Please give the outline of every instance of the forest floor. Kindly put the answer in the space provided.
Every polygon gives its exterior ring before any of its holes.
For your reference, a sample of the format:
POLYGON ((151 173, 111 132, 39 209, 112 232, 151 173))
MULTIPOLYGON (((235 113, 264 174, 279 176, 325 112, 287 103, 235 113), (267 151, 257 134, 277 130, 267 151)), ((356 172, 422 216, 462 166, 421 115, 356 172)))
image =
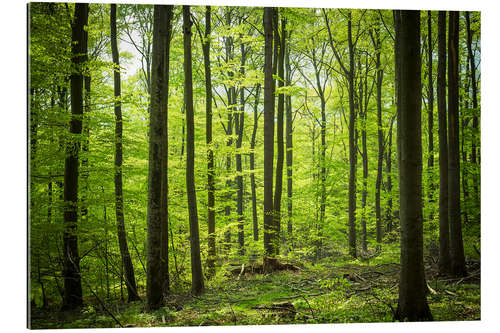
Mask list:
MULTIPOLYGON (((96 298, 86 299, 84 309, 72 312, 60 312, 55 308, 45 310, 34 308, 31 313, 31 328, 88 328, 111 327, 194 326, 282 324, 345 323, 393 322, 393 313, 397 306, 398 290, 399 264, 387 263, 377 265, 355 262, 341 264, 325 264, 303 267, 298 271, 282 271, 269 274, 247 274, 239 276, 228 275, 207 283, 205 293, 200 296, 192 296, 188 293, 169 296, 165 307, 151 313, 144 312, 144 304, 140 301, 129 304, 122 302, 106 302, 106 308, 102 307, 96 298)), ((468 263, 469 276, 461 279, 448 279, 438 277, 435 265, 426 265, 426 275, 429 289, 428 302, 435 321, 447 321, 480 320, 480 267, 478 262, 468 263)))

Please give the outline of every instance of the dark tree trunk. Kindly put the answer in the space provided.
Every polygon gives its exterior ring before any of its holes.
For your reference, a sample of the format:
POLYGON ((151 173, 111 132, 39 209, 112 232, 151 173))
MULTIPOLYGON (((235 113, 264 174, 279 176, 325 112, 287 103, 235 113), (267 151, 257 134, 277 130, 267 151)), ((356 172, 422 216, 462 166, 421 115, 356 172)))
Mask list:
POLYGON ((438 18, 438 51, 437 84, 437 99, 439 127, 438 129, 439 139, 439 170, 440 177, 439 200, 439 241, 440 245, 439 256, 439 271, 441 275, 448 275, 451 271, 450 247, 449 238, 448 194, 448 148, 447 125, 446 98, 446 11, 440 11, 438 18))
POLYGON ((215 193, 214 170, 214 157, 212 143, 212 84, 211 77, 210 54, 211 17, 211 7, 207 5, 205 13, 205 38, 202 46, 204 61, 205 77, 206 103, 206 133, 207 155, 207 196, 208 206, 207 204, 208 235, 208 256, 207 260, 208 272, 208 276, 211 277, 215 275, 216 246, 215 223, 215 193))
POLYGON ((421 89, 420 28, 420 11, 396 11, 395 15, 400 17, 401 23, 396 31, 400 57, 400 72, 401 78, 399 91, 401 95, 400 116, 400 157, 399 164, 401 244, 401 269, 399 287, 399 300, 395 318, 399 320, 422 321, 432 320, 432 316, 426 300, 426 289, 423 258, 423 228, 422 205, 422 156, 421 133, 421 89))
MULTIPOLYGON (((361 205, 362 211, 361 215, 362 237, 362 248, 364 252, 367 252, 367 233, 366 210, 368 190, 367 188, 368 182, 368 167, 367 144, 367 133, 366 129, 367 115, 367 110, 369 93, 367 89, 368 71, 368 67, 366 63, 365 68, 366 69, 364 78, 360 78, 359 111, 360 109, 361 122, 362 158, 362 173, 363 177, 362 188, 361 205)), ((361 60, 359 66, 361 69, 361 60)))
POLYGON ((184 87, 184 99, 186 110, 186 181, 188 202, 190 233, 191 261, 192 286, 191 290, 194 295, 198 295, 202 293, 204 289, 204 284, 202 272, 200 249, 198 219, 196 195, 194 168, 195 149, 194 144, 194 116, 193 95, 192 72, 191 27, 192 23, 190 19, 190 6, 184 5, 183 10, 184 51, 184 72, 185 76, 184 87))
POLYGON ((462 234, 460 202, 460 168, 459 123, 458 114, 459 104, 459 75, 458 71, 459 67, 459 13, 451 10, 449 13, 448 38, 448 180, 448 196, 449 208, 450 238, 451 269, 454 276, 461 277, 466 275, 466 271, 463 245, 462 234))
MULTIPOLYGON (((277 128, 277 148, 276 175, 274 193, 274 215, 275 233, 274 238, 276 253, 279 254, 280 244, 281 216, 282 181, 283 179, 284 149, 284 135, 283 131, 284 119, 284 93, 279 93, 278 97, 277 116, 277 120, 276 124, 277 128)), ((281 24, 282 30, 280 35, 279 30, 279 26, 274 27, 275 31, 275 39, 274 41, 275 45, 279 45, 279 51, 277 69, 279 79, 278 80, 278 87, 280 88, 284 86, 284 66, 285 44, 285 38, 286 34, 285 25, 285 20, 281 18, 281 24)))
POLYGON ((116 12, 116 4, 111 4, 110 19, 111 41, 112 57, 114 68, 114 94, 115 132, 115 173, 114 177, 115 189, 115 206, 117 229, 117 233, 119 244, 120 252, 125 273, 125 281, 127 288, 129 302, 134 301, 139 299, 136 288, 135 276, 131 259, 128 247, 124 218, 122 171, 122 139, 123 135, 122 122, 121 95, 121 83, 120 72, 119 53, 117 45, 116 12))
POLYGON ((357 153, 355 136, 356 122, 356 115, 354 103, 354 46, 352 38, 352 33, 351 12, 349 12, 348 23, 347 27, 348 31, 349 57, 348 83, 349 97, 349 183, 348 187, 349 195, 348 211, 349 241, 349 253, 353 258, 357 258, 356 241, 356 175, 357 153))
MULTIPOLYGON (((243 187, 242 161, 241 154, 241 148, 244 128, 245 102, 244 87, 240 86, 240 110, 236 116, 235 121, 235 128, 237 133, 236 148, 236 167, 237 175, 236 179, 237 185, 237 204, 238 226, 238 234, 239 254, 243 256, 245 252, 244 243, 244 226, 243 187)), ((245 48, 244 43, 241 43, 241 66, 240 73, 243 78, 245 74, 244 68, 246 59, 245 56, 246 51, 245 48)))
MULTIPOLYGON (((292 207, 293 209, 293 182, 292 178, 293 174, 293 129, 292 106, 291 95, 287 94, 285 98, 286 122, 286 156, 287 178, 287 210, 288 214, 287 225, 287 232, 288 244, 290 248, 293 248, 293 224, 292 220, 293 214, 292 207)), ((288 43, 286 49, 285 57, 286 77, 286 86, 290 86, 292 78, 290 63, 290 48, 288 43)))
POLYGON ((272 54, 273 46, 273 8, 267 7, 264 10, 263 21, 265 45, 264 56, 264 149, 264 209, 263 213, 264 217, 264 250, 266 256, 275 256, 273 240, 274 229, 273 224, 273 168, 274 146, 274 108, 273 106, 274 94, 272 54))
POLYGON ((168 64, 166 60, 169 37, 168 32, 172 10, 171 6, 154 5, 153 37, 153 49, 151 79, 151 111, 149 127, 149 164, 148 187, 148 227, 147 250, 147 278, 146 287, 147 301, 146 308, 150 311, 160 308, 163 303, 163 295, 168 289, 168 263, 166 250, 168 238, 165 234, 168 230, 168 220, 165 197, 168 190, 166 178, 166 167, 167 141, 166 116, 168 99, 168 64))
POLYGON ((375 202, 376 224, 376 233, 377 251, 380 251, 383 233, 382 228, 381 205, 381 192, 382 174, 384 151, 384 135, 382 121, 382 94, 383 72, 381 65, 381 50, 380 31, 378 27, 374 31, 374 36, 373 40, 376 53, 376 78, 377 100, 377 126, 378 148, 377 173, 376 180, 375 202))
MULTIPOLYGON (((477 155, 477 140, 479 121, 479 117, 480 111, 478 107, 476 75, 475 58, 472 49, 472 38, 473 32, 470 23, 470 12, 465 12, 467 31, 467 46, 470 71, 472 94, 472 99, 473 115, 472 122, 473 132, 471 140, 471 162, 474 167, 479 169, 479 161, 477 155)), ((480 193, 479 188, 480 178, 477 171, 474 171, 473 176, 474 202, 478 205, 480 205, 480 193)), ((480 207, 478 207, 479 216, 478 216, 477 220, 479 223, 480 217, 480 207)))
MULTIPOLYGON (((427 21, 427 50, 428 54, 427 56, 428 78, 428 148, 428 158, 427 162, 428 172, 428 199, 432 209, 434 186, 433 174, 434 160, 434 140, 433 133, 434 115, 433 111, 434 105, 433 71, 433 63, 432 58, 433 54, 432 31, 432 12, 428 10, 427 21)), ((431 210, 430 215, 430 219, 432 220, 435 213, 431 210)))
POLYGON ((388 195, 387 206, 385 214, 386 222, 386 228, 387 232, 392 232, 394 225, 393 226, 394 214, 393 208, 392 187, 393 189, 392 180, 392 149, 393 127, 393 122, 394 118, 392 119, 388 135, 387 151, 386 156, 386 163, 387 181, 386 186, 388 195))
POLYGON ((168 137, 168 104, 170 68, 169 69, 170 59, 170 42, 172 34, 173 5, 168 5, 162 8, 162 18, 164 17, 165 22, 162 26, 162 37, 164 41, 162 84, 161 91, 162 134, 161 147, 162 170, 161 181, 161 251, 160 255, 161 265, 161 272, 163 295, 169 294, 170 285, 169 266, 169 249, 168 245, 169 237, 169 221, 168 198, 169 194, 168 177, 168 148, 169 144, 168 137))
MULTIPOLYGON (((81 306, 83 302, 80 269, 80 259, 78 249, 77 222, 78 222, 78 187, 79 165, 79 155, 80 145, 78 140, 70 140, 67 144, 66 149, 66 153, 64 177, 64 212, 63 259, 64 295, 62 310, 69 310, 77 308, 81 306)), ((88 4, 80 3, 75 4, 74 21, 72 24, 72 64, 76 70, 70 75, 71 89, 71 110, 70 133, 77 136, 81 135, 82 131, 83 99, 83 79, 82 66, 87 49, 87 42, 85 38, 84 28, 87 24, 88 18, 88 4)))
POLYGON ((256 87, 253 119, 254 119, 252 135, 250 145, 250 163, 251 195, 252 207, 253 229, 253 237, 254 241, 258 241, 259 237, 258 228, 257 201, 256 196, 255 167, 255 146, 256 136, 258 124, 258 106, 261 86, 258 83, 256 87))

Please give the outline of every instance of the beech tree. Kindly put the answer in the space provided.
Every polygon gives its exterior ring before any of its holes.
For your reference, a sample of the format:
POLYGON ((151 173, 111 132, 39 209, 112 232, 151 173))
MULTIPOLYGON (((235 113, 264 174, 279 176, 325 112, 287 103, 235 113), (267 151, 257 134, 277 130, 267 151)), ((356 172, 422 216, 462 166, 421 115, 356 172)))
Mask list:
MULTIPOLYGON (((64 173, 64 211, 63 260, 64 295, 62 308, 65 310, 71 310, 79 307, 83 304, 80 265, 80 258, 78 248, 78 237, 77 233, 78 219, 78 200, 79 156, 80 145, 79 141, 73 137, 67 144, 64 173)), ((88 20, 88 4, 76 4, 74 14, 73 22, 71 23, 72 29, 71 59, 74 70, 70 76, 71 88, 71 118, 69 132, 76 136, 81 135, 82 131, 83 99, 83 62, 87 49, 86 35, 84 30, 88 20)))
POLYGON ((399 170, 400 193, 401 253, 401 265, 398 306, 395 317, 399 320, 420 321, 433 320, 426 299, 426 288, 423 259, 423 227, 422 204, 422 155, 421 132, 421 93, 422 89, 421 78, 420 33, 420 11, 395 11, 395 15, 401 21, 396 30, 400 57, 399 70, 401 80, 399 90, 401 104, 399 118, 401 122, 399 126, 400 149, 399 170))

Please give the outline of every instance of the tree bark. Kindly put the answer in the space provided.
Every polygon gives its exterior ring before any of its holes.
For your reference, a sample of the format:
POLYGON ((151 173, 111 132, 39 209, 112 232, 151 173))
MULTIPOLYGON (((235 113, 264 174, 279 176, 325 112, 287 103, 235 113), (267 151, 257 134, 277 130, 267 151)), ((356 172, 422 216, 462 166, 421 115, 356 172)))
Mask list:
MULTIPOLYGON (((288 215, 287 222, 287 232, 288 246, 293 249, 293 220, 292 222, 293 214, 293 178, 292 180, 293 172, 293 129, 292 106, 291 95, 287 94, 285 99, 286 119, 286 128, 285 132, 286 142, 286 157, 287 179, 287 211, 288 215)), ((290 87, 292 78, 290 63, 290 48, 288 42, 285 53, 286 80, 285 85, 290 87)))
POLYGON ((449 11, 448 40, 448 193, 450 233, 450 244, 451 266, 452 274, 457 277, 461 277, 466 275, 465 262, 462 235, 460 203, 460 167, 459 124, 458 113, 459 91, 458 87, 459 83, 459 75, 458 71, 459 67, 459 12, 449 11))
POLYGON ((376 53, 376 78, 377 100, 377 126, 378 148, 377 173, 376 180, 375 202, 376 224, 376 233, 377 251, 380 251, 383 234, 382 226, 381 207, 381 192, 382 174, 384 151, 384 135, 382 121, 382 94, 383 70, 381 67, 381 52, 380 29, 377 27, 374 31, 374 36, 373 40, 376 53))
POLYGON ((164 161, 165 137, 166 131, 164 127, 165 121, 164 108, 166 104, 165 93, 166 84, 165 79, 165 55, 167 39, 167 6, 155 5, 154 10, 152 63, 151 84, 151 104, 149 144, 148 203, 148 214, 147 259, 147 302, 146 307, 148 311, 156 310, 162 306, 165 277, 164 257, 162 251, 165 236, 161 233, 165 230, 163 213, 165 208, 163 195, 164 186, 163 186, 165 167, 164 161))
MULTIPOLYGON (((470 22, 470 12, 465 12, 467 31, 467 48, 470 68, 470 72, 472 93, 472 99, 473 115, 472 122, 473 132, 471 140, 471 157, 470 155, 471 162, 474 167, 479 168, 479 160, 477 154, 477 139, 479 123, 479 118, 480 110, 478 106, 477 92, 476 73, 475 58, 472 49, 472 39, 473 33, 470 22)), ((480 182, 479 171, 474 171, 473 176, 474 202, 480 205, 480 197, 479 184, 480 182)), ((478 212, 477 222, 480 222, 480 210, 478 206, 478 212)))
POLYGON ((401 255, 401 267, 399 289, 399 300, 395 318, 399 320, 420 321, 432 320, 432 316, 426 300, 426 287, 423 260, 423 228, 422 205, 422 155, 421 132, 421 89, 420 26, 420 11, 396 11, 396 15, 400 17, 401 24, 396 31, 400 49, 400 72, 401 78, 399 91, 401 95, 400 116, 400 166, 399 170, 400 190, 401 255))
POLYGON ((252 210, 253 228, 253 240, 257 242, 259 238, 258 227, 257 202, 256 193, 255 170, 255 146, 256 136, 258 124, 258 106, 260 95, 261 86, 257 83, 255 94, 255 100, 253 114, 253 127, 251 140, 250 145, 250 169, 251 191, 252 210))
MULTIPOLYGON (((235 128, 237 133, 236 148, 236 167, 237 175, 236 180, 238 189, 237 190, 237 204, 238 226, 238 234, 239 254, 243 256, 245 252, 244 241, 244 225, 243 184, 242 164, 241 149, 244 128, 245 102, 244 88, 242 85, 239 92, 240 94, 240 109, 235 119, 235 128)), ((246 52, 244 43, 242 41, 241 46, 241 66, 240 73, 243 78, 245 74, 245 63, 246 59, 245 54, 246 52)))
POLYGON ((348 213, 349 237, 349 253, 353 258, 357 258, 356 239, 356 175, 357 153, 355 136, 356 122, 356 115, 354 103, 354 46, 352 38, 352 16, 350 11, 349 13, 347 24, 349 52, 348 88, 349 92, 349 183, 348 187, 349 195, 348 213))
MULTIPOLYGON (((64 207, 63 262, 64 294, 62 310, 71 310, 79 307, 83 304, 80 265, 80 259, 78 249, 77 222, 78 224, 78 187, 79 165, 79 155, 80 145, 78 140, 73 139, 67 142, 65 163, 64 180, 64 207)), ((88 18, 88 4, 77 3, 75 6, 74 19, 72 23, 72 46, 71 51, 74 70, 70 77, 71 89, 71 118, 69 131, 72 135, 80 136, 82 132, 83 98, 83 80, 82 65, 87 52, 84 28, 87 24, 88 18)))
POLYGON ((115 206, 117 229, 117 233, 119 244, 120 252, 125 273, 125 281, 127 288, 129 302, 138 300, 140 299, 137 293, 134 270, 128 247, 124 217, 123 195, 122 172, 122 162, 123 158, 122 147, 123 127, 121 103, 121 83, 120 72, 119 53, 117 43, 116 14, 116 4, 111 4, 110 19, 111 41, 112 57, 114 69, 114 102, 115 124, 115 167, 114 169, 115 173, 114 177, 115 189, 115 206))
POLYGON ((428 89, 428 158, 427 162, 428 172, 428 200, 431 206, 430 219, 432 220, 434 215, 432 208, 434 185, 433 175, 434 159, 434 140, 433 133, 434 115, 433 111, 434 107, 434 99, 433 76, 433 63, 432 59, 433 55, 432 32, 432 12, 428 10, 427 17, 427 48, 428 86, 427 91, 428 89))
MULTIPOLYGON (((283 131, 284 119, 284 95, 281 91, 278 96, 277 117, 276 125, 277 127, 277 149, 276 172, 274 195, 274 204, 275 246, 276 253, 279 254, 280 246, 281 216, 281 206, 283 174, 284 154, 284 135, 283 131)), ((274 27, 275 31, 275 45, 279 45, 279 49, 277 69, 278 79, 278 87, 281 88, 284 86, 284 65, 286 25, 286 21, 281 18, 281 35, 279 32, 279 26, 274 27)))
POLYGON ((184 72, 185 76, 184 87, 184 100, 186 108, 186 181, 188 202, 190 233, 191 257, 191 269, 192 281, 191 290, 194 295, 198 295, 202 293, 204 289, 204 284, 202 272, 200 249, 198 220, 194 168, 195 151, 194 142, 194 116, 193 95, 192 72, 191 27, 192 23, 190 19, 190 6, 184 5, 183 10, 184 53, 184 72))
POLYGON ((206 133, 207 155, 207 201, 208 243, 208 256, 207 260, 208 272, 208 276, 211 277, 215 275, 216 246, 215 223, 215 196, 214 165, 214 157, 212 143, 212 84, 211 77, 210 54, 211 22, 211 7, 206 5, 205 18, 205 31, 204 40, 202 44, 202 48, 204 60, 206 98, 205 102, 206 106, 206 133))
POLYGON ((451 271, 451 261, 450 256, 448 202, 448 148, 447 125, 446 98, 446 11, 440 11, 438 18, 438 43, 437 94, 439 129, 438 133, 439 137, 439 165, 440 177, 439 200, 439 241, 440 245, 439 256, 439 271, 441 275, 448 275, 451 271))
POLYGON ((273 8, 265 6, 264 10, 263 21, 265 45, 264 54, 264 208, 263 212, 264 218, 264 250, 266 256, 275 256, 273 240, 273 234, 274 230, 273 223, 273 168, 274 146, 274 108, 273 106, 274 94, 272 54, 273 46, 273 8))

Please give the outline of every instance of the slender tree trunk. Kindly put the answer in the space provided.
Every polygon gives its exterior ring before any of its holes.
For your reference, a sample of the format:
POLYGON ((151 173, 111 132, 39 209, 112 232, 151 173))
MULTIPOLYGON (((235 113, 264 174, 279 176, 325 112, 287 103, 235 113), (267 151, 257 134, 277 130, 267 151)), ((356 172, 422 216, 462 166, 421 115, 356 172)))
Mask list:
POLYGON ((454 11, 449 11, 448 41, 448 140, 448 198, 449 206, 450 242, 451 268, 454 276, 461 277, 466 275, 466 271, 463 245, 462 234, 460 203, 460 165, 459 126, 458 107, 459 91, 458 87, 459 79, 459 75, 458 71, 459 67, 459 13, 454 11))
MULTIPOLYGON (((293 172, 293 129, 292 106, 291 95, 287 94, 285 98, 286 122, 286 156, 287 178, 287 210, 288 214, 287 225, 287 230, 288 246, 293 249, 294 244, 293 233, 293 220, 292 222, 293 214, 293 178, 292 180, 293 172)), ((292 78, 290 63, 290 49, 288 41, 285 53, 286 83, 285 81, 286 86, 290 86, 292 78)))
POLYGON ((135 276, 131 259, 128 247, 124 218, 123 206, 122 173, 122 131, 123 133, 122 125, 121 92, 121 83, 120 72, 119 53, 117 45, 116 12, 116 4, 111 4, 110 20, 111 30, 111 42, 112 56, 114 68, 114 93, 115 133, 115 173, 114 177, 115 187, 115 205, 117 228, 117 232, 119 243, 120 252, 125 273, 125 281, 127 288, 129 302, 134 301, 139 299, 136 288, 135 276))
POLYGON ((212 84, 211 77, 210 54, 211 20, 211 7, 207 5, 205 13, 205 38, 202 44, 203 55, 204 59, 205 79, 206 101, 206 133, 207 155, 207 199, 208 203, 207 207, 208 227, 208 256, 207 260, 208 272, 208 276, 211 277, 215 275, 216 246, 215 223, 215 196, 214 167, 214 157, 212 143, 212 84))
MULTIPOLYGON (((82 290, 80 270, 80 259, 78 249, 77 222, 78 222, 78 187, 79 165, 79 155, 80 145, 78 140, 71 140, 67 143, 66 152, 64 179, 64 223, 63 246, 64 250, 63 257, 64 296, 62 310, 69 310, 77 308, 81 306, 83 302, 82 297, 82 290)), ((70 75, 71 89, 71 110, 70 133, 77 136, 81 135, 82 131, 83 100, 83 80, 82 65, 87 52, 84 28, 87 24, 88 18, 88 4, 77 3, 75 7, 74 20, 72 24, 72 64, 76 70, 70 75)))
POLYGON ((427 162, 428 172, 428 200, 431 208, 430 219, 432 220, 434 215, 432 202, 434 202, 433 196, 434 188, 433 170, 434 166, 434 138, 433 136, 434 130, 433 126, 434 122, 434 115, 433 111, 434 107, 434 99, 433 76, 433 63, 432 59, 433 55, 432 32, 432 12, 428 10, 427 19, 427 39, 428 53, 427 57, 428 75, 428 158, 427 162))
POLYGON ((160 255, 161 265, 162 290, 164 295, 169 294, 170 285, 169 264, 169 249, 168 245, 169 237, 169 221, 168 198, 169 194, 168 177, 168 148, 169 144, 168 135, 168 106, 170 62, 170 42, 172 34, 173 5, 168 5, 162 8, 162 17, 165 17, 165 22, 162 27, 162 34, 164 42, 163 63, 161 101, 162 124, 161 157, 162 161, 161 196, 161 251, 160 255))
POLYGON ((273 168, 274 146, 274 111, 273 102, 274 98, 272 53, 273 47, 273 8, 267 6, 264 10, 263 21, 265 45, 264 56, 264 209, 263 213, 264 219, 264 250, 266 256, 275 256, 273 240, 273 185, 273 168))
POLYGON ((422 321, 432 320, 432 316, 426 300, 426 289, 423 258, 423 228, 422 205, 422 156, 421 133, 421 89, 420 28, 420 11, 396 11, 396 15, 400 16, 401 24, 396 31, 400 50, 400 72, 401 78, 399 91, 401 95, 400 116, 400 166, 399 170, 400 192, 401 253, 401 269, 399 287, 399 300, 395 318, 399 320, 422 321))
MULTIPOLYGON (((243 187, 242 161, 241 154, 241 148, 244 128, 245 102, 244 87, 240 86, 240 109, 235 119, 235 126, 237 134, 236 147, 236 167, 237 175, 236 180, 238 189, 237 190, 237 204, 238 226, 238 234, 239 254, 243 256, 245 252, 244 243, 244 226, 243 187)), ((244 68, 246 59, 245 56, 246 51, 245 48, 244 43, 241 43, 241 66, 240 73, 243 78, 245 74, 244 68)))
POLYGON ((393 226, 394 215, 393 206, 392 187, 393 189, 392 180, 392 149, 393 127, 393 122, 392 120, 388 135, 387 151, 386 156, 386 162, 387 182, 386 184, 388 197, 386 210, 385 214, 386 220, 386 228, 387 232, 392 232, 394 225, 393 226))
POLYGON ((250 163, 251 195, 252 207, 253 229, 253 237, 254 241, 258 241, 259 238, 258 227, 257 202, 256 195, 255 168, 255 146, 256 136, 258 124, 258 106, 260 95, 261 86, 258 83, 256 87, 253 119, 254 119, 252 135, 250 145, 250 163))
MULTIPOLYGON (((478 107, 477 90, 476 75, 475 58, 472 49, 472 37, 473 33, 470 22, 470 12, 465 12, 467 31, 467 47, 470 71, 472 94, 472 99, 473 115, 472 122, 473 132, 471 140, 471 163, 475 168, 479 169, 479 160, 477 154, 477 143, 479 120, 480 109, 478 107)), ((473 182, 474 202, 480 206, 480 193, 479 189, 480 181, 479 172, 474 169, 473 178, 473 182)), ((478 213, 477 222, 480 222, 480 207, 477 208, 478 213)))
POLYGON ((375 36, 374 39, 374 43, 376 54, 376 78, 377 100, 377 126, 378 148, 377 173, 376 180, 375 202, 376 224, 376 233, 377 251, 380 251, 383 234, 382 226, 381 207, 381 194, 382 174, 384 151, 384 135, 382 121, 382 94, 383 72, 381 65, 381 50, 380 31, 378 27, 374 31, 375 36))
POLYGON ((348 79, 349 101, 349 183, 348 187, 349 195, 348 213, 349 235, 349 253, 353 258, 357 258, 356 241, 356 172, 357 156, 355 136, 356 120, 356 115, 354 103, 354 46, 352 38, 352 16, 350 11, 349 13, 347 25, 348 33, 349 55, 349 68, 348 79))
MULTIPOLYGON (((274 193, 274 209, 275 239, 274 238, 276 254, 279 254, 280 250, 281 211, 282 186, 284 157, 284 135, 283 131, 284 119, 284 93, 279 93, 278 97, 277 116, 277 120, 276 124, 277 128, 277 148, 276 175, 274 193)), ((275 39, 274 41, 275 45, 279 45, 278 66, 277 70, 278 74, 278 87, 281 88, 284 86, 284 70, 285 38, 286 34, 285 25, 285 20, 281 18, 281 26, 282 28, 281 35, 278 30, 279 26, 274 27, 275 29, 275 39)))
MULTIPOLYGON (((366 70, 364 79, 360 77, 360 99, 359 103, 361 122, 362 165, 362 172, 363 178, 362 187, 361 206, 362 214, 361 218, 362 234, 362 248, 365 253, 367 252, 367 229, 366 214, 367 196, 368 192, 367 188, 368 182, 368 167, 367 144, 367 133, 366 129, 367 115, 367 103, 363 103, 364 99, 368 98, 367 84, 368 76, 368 66, 365 66, 366 70)), ((359 67, 361 68, 361 64, 359 67)))
POLYGON ((450 247, 449 238, 448 194, 448 148, 447 125, 446 98, 446 11, 440 11, 438 18, 438 46, 437 91, 437 99, 439 127, 439 166, 440 174, 439 203, 439 241, 440 245, 439 256, 439 271, 441 275, 448 275, 451 271, 450 247))
POLYGON ((194 170, 195 165, 194 160, 195 156, 194 137, 194 116, 193 95, 192 72, 191 27, 192 23, 190 19, 190 6, 184 5, 183 10, 184 51, 184 72, 185 76, 184 87, 184 97, 186 109, 186 180, 189 214, 191 255, 192 293, 197 296, 202 293, 204 289, 204 284, 202 272, 199 237, 199 232, 194 170))

